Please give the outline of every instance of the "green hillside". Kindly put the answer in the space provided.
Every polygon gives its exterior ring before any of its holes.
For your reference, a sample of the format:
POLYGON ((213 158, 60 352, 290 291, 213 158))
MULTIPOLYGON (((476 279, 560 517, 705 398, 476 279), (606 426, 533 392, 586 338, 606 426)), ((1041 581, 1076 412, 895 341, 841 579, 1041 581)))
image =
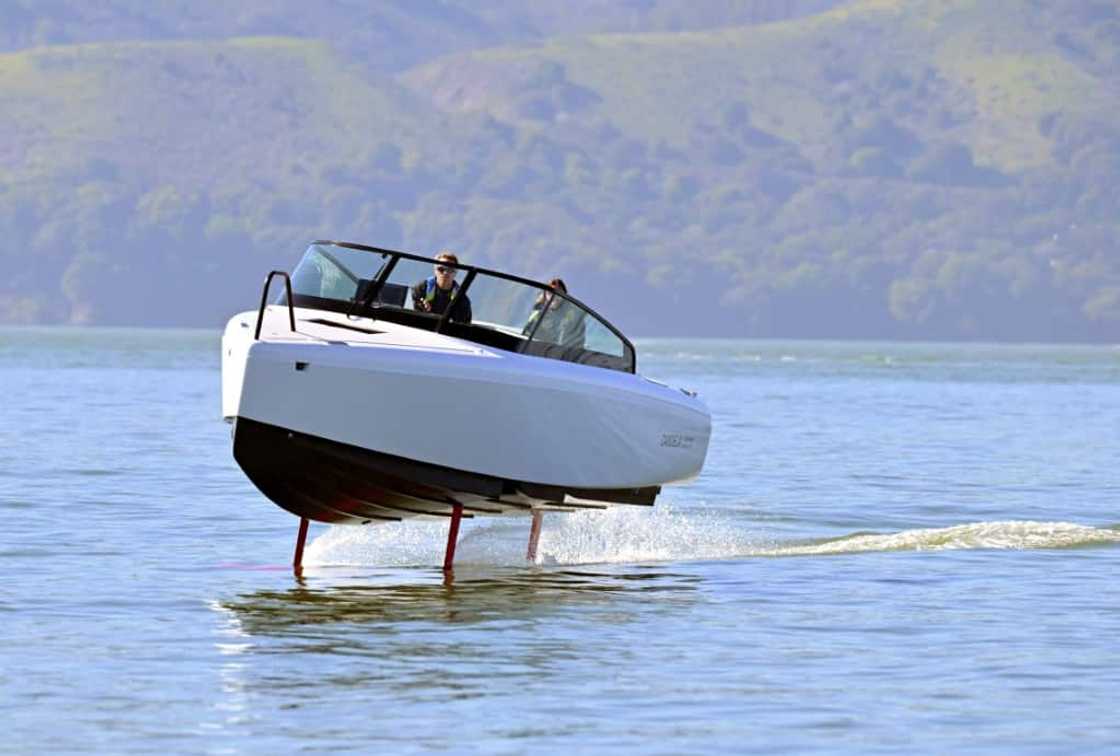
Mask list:
POLYGON ((408 53, 405 37, 379 53, 353 54, 370 29, 326 41, 313 35, 49 44, 0 55, 0 89, 6 138, 0 145, 0 254, 10 275, 0 285, 0 321, 213 324, 252 301, 264 270, 290 265, 309 238, 348 238, 425 252, 451 245, 473 261, 576 282, 578 293, 633 332, 791 336, 1115 340, 1120 318, 1120 39, 1120 11, 1104 1, 1059 8, 1039 2, 949 0, 806 2, 788 10, 743 4, 688 13, 674 3, 652 3, 646 13, 606 14, 600 30, 565 22, 543 4, 526 3, 515 23, 493 8, 376 7, 376 16, 429 41, 408 53), (412 56, 416 64, 403 70, 384 63, 412 56), (425 37, 423 12, 435 16, 425 37))
POLYGON ((958 140, 971 148, 977 163, 1012 171, 1051 163, 1051 140, 1039 132, 1040 119, 1059 112, 1067 117, 1108 116, 1120 104, 1115 65, 1097 75, 1066 59, 1048 37, 1046 24, 1022 14, 1022 3, 861 1, 808 19, 703 32, 668 34, 597 35, 575 41, 559 40, 538 48, 487 50, 430 64, 407 75, 419 92, 435 92, 436 99, 452 88, 470 104, 465 107, 443 97, 445 106, 457 110, 483 110, 509 118, 510 91, 492 84, 510 70, 533 71, 544 62, 562 66, 570 83, 589 89, 603 99, 595 111, 631 137, 685 148, 694 129, 733 103, 743 103, 750 109, 752 125, 793 143, 812 158, 825 157, 835 145, 836 124, 864 113, 892 117, 901 126, 940 138, 958 140), (914 102, 932 88, 933 101, 914 102))
MULTIPOLYGON (((222 280, 224 267, 269 246, 269 238, 299 246, 306 238, 308 224, 318 225, 323 206, 323 174, 371 157, 377 148, 391 143, 370 136, 385 133, 405 161, 431 135, 408 95, 390 81, 373 82, 338 60, 324 43, 289 39, 252 38, 209 43, 118 43, 44 48, 0 56, 0 86, 12 117, 11 150, 3 165, 6 238, 19 242, 4 249, 8 268, 18 271, 6 289, 7 319, 138 322, 150 302, 126 298, 152 275, 182 276, 184 267, 197 265, 222 280), (70 300, 70 312, 58 298, 61 292, 70 300)), ((199 315, 167 312, 156 316, 189 322, 199 315)), ((186 272, 194 285, 207 283, 198 270, 186 272)))

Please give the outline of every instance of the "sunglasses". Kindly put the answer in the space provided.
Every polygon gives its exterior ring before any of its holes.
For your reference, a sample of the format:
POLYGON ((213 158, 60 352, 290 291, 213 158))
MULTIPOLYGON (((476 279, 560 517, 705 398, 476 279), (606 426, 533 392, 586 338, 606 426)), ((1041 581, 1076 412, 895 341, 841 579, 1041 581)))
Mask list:
POLYGON ((449 272, 453 274, 457 271, 455 269, 443 266, 437 265, 435 267, 435 271, 440 274, 445 274, 449 272))

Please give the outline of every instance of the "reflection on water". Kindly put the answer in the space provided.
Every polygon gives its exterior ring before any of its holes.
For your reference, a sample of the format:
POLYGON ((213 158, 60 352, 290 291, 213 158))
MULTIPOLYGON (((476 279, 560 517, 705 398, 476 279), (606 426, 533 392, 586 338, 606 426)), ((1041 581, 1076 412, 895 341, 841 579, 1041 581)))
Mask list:
MULTIPOLYGON (((483 574, 459 570, 453 581, 444 580, 442 573, 431 571, 396 571, 382 575, 342 576, 323 569, 312 579, 297 579, 298 587, 280 591, 271 590, 251 592, 232 600, 219 602, 220 607, 234 613, 244 631, 250 634, 281 634, 300 628, 335 623, 369 626, 383 624, 389 628, 400 623, 426 623, 465 624, 546 618, 562 608, 568 612, 578 605, 609 607, 611 611, 625 616, 627 600, 657 595, 657 609, 669 609, 689 599, 699 580, 697 576, 637 568, 620 572, 548 571, 518 569, 490 570, 483 574)), ((647 614, 654 608, 648 602, 634 606, 647 614)))
MULTIPOLYGON (((445 584, 437 570, 352 571, 318 570, 289 590, 255 590, 210 606, 225 619, 214 644, 223 657, 221 706, 238 717, 255 708, 278 708, 311 715, 319 701, 346 697, 347 712, 361 712, 358 731, 401 740, 400 748, 415 748, 418 742, 445 749, 457 742, 451 730, 401 726, 398 717, 454 722, 471 715, 454 707, 497 697, 517 701, 522 692, 552 685, 576 675, 593 679, 602 664, 625 664, 640 627, 663 618, 690 614, 698 600, 698 577, 651 569, 632 568, 618 571, 462 570, 453 583, 445 584)), ((329 713, 337 725, 338 708, 329 713)))

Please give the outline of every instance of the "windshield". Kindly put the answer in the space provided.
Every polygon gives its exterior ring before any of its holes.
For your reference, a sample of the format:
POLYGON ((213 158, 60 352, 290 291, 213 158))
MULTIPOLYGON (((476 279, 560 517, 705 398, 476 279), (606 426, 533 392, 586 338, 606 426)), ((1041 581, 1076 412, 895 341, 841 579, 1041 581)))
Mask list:
POLYGON ((291 276, 295 306, 325 309, 398 322, 443 333, 515 352, 634 373, 635 358, 632 346, 619 331, 577 300, 539 283, 495 271, 392 251, 336 243, 318 242, 311 245, 291 276))
POLYGON ((300 294, 321 298, 342 301, 352 301, 363 283, 374 279, 388 257, 342 247, 315 244, 310 247, 292 274, 293 295, 300 294))

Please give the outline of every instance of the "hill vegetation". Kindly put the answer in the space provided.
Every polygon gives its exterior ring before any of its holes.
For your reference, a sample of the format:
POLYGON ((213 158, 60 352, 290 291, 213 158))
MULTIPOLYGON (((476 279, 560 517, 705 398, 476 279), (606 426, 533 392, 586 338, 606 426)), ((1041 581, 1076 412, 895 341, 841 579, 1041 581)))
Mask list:
POLYGON ((8 274, 0 284, 0 321, 217 325, 234 310, 251 307, 266 269, 291 266, 309 239, 342 238, 425 252, 451 246, 468 260, 542 278, 562 274, 579 295, 632 333, 659 334, 1116 341, 1120 317, 1120 11, 1113 2, 1046 3, 1034 0, 817 0, 721 3, 580 0, 565 14, 553 3, 379 3, 357 11, 344 4, 242 3, 232 15, 200 12, 195 4, 114 0, 98 7, 62 0, 48 7, 20 0, 0 12, 0 95, 6 139, 0 141, 0 255, 8 274))

